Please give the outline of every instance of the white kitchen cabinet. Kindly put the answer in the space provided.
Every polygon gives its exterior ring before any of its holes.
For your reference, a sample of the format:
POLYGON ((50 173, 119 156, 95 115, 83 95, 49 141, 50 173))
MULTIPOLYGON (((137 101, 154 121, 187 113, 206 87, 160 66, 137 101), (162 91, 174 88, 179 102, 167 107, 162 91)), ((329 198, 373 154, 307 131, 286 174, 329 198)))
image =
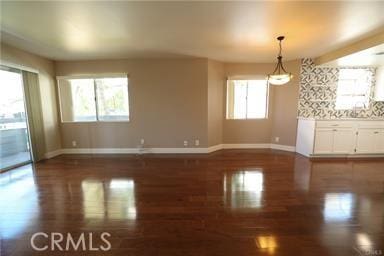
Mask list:
POLYGON ((363 128, 358 130, 358 133, 356 145, 356 152, 359 153, 384 153, 384 129, 363 128))
POLYGON ((328 154, 332 153, 333 147, 333 129, 321 128, 315 130, 315 143, 314 150, 316 154, 328 154))
POLYGON ((375 101, 384 101, 384 66, 380 66, 382 67, 378 67, 376 71, 376 76, 375 90, 374 97, 375 101))
POLYGON ((323 156, 357 156, 372 155, 382 157, 384 157, 384 120, 378 120, 350 119, 334 120, 299 119, 296 146, 296 152, 310 157, 323 156))
POLYGON ((315 141, 314 154, 350 154, 353 150, 353 143, 355 138, 353 129, 347 128, 341 129, 339 128, 317 128, 315 134, 315 141))
POLYGON ((334 130, 333 153, 336 154, 348 154, 352 153, 354 149, 355 139, 356 136, 354 130, 350 128, 348 128, 342 129, 338 128, 334 130))
POLYGON ((363 129, 359 129, 357 138, 356 143, 356 152, 364 154, 365 153, 369 153, 374 152, 374 144, 375 142, 374 137, 374 133, 375 129, 367 128, 361 128, 363 129))
POLYGON ((384 129, 380 129, 377 134, 376 139, 376 152, 379 153, 383 153, 384 155, 384 129))

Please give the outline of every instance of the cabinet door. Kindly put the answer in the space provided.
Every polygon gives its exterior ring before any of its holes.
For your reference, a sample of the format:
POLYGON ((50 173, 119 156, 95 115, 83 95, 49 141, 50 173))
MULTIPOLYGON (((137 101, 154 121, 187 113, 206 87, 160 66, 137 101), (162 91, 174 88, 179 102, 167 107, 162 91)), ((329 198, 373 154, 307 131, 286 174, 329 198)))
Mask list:
POLYGON ((351 129, 334 129, 333 148, 333 153, 338 154, 349 154, 353 152, 355 143, 355 132, 351 129))
POLYGON ((374 149, 375 153, 384 153, 384 129, 379 129, 381 130, 376 130, 374 133, 375 148, 374 149))
POLYGON ((314 153, 317 154, 331 154, 333 150, 333 129, 327 129, 324 128, 320 129, 316 129, 315 136, 315 140, 314 153))
POLYGON ((375 129, 370 129, 366 128, 368 129, 359 129, 358 131, 356 147, 356 153, 374 153, 375 149, 375 129))

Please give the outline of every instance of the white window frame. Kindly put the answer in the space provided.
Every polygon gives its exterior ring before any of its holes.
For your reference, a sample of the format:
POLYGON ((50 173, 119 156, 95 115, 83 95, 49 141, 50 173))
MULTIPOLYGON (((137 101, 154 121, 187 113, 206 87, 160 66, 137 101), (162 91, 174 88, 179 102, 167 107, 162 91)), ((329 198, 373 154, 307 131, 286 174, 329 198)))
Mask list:
POLYGON ((61 123, 96 123, 100 122, 107 123, 123 123, 130 122, 131 118, 130 112, 130 104, 131 100, 128 98, 130 98, 129 89, 129 78, 128 74, 117 73, 107 74, 86 75, 64 76, 56 76, 58 97, 59 99, 60 119, 61 123), (95 112, 96 120, 86 121, 63 121, 62 109, 59 80, 61 80, 62 79, 67 79, 65 80, 76 79, 93 79, 94 81, 95 107, 95 112), (122 77, 126 77, 127 79, 128 106, 128 120, 100 120, 98 114, 99 110, 98 109, 98 101, 95 78, 96 79, 107 78, 120 78, 122 77))
POLYGON ((226 88, 226 104, 225 119, 228 120, 265 120, 269 118, 269 110, 270 90, 270 86, 265 76, 235 76, 235 77, 227 79, 226 88), (245 81, 254 80, 261 80, 265 81, 266 85, 266 104, 265 117, 255 118, 249 118, 247 117, 248 113, 248 85, 247 83, 246 110, 246 117, 244 118, 238 118, 230 117, 229 112, 229 95, 228 90, 229 92, 230 81, 235 81, 237 80, 247 80, 245 81))

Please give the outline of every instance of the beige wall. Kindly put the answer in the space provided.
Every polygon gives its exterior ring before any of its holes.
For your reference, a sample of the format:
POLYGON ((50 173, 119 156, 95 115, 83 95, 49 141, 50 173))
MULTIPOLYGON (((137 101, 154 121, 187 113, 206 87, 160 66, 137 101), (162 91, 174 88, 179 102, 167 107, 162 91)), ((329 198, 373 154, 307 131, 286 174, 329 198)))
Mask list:
MULTIPOLYGON (((297 116, 297 107, 299 82, 300 64, 300 60, 295 61, 284 62, 284 65, 289 72, 292 72, 294 77, 292 81, 285 85, 279 86, 270 85, 269 92, 268 119, 238 120, 234 120, 224 119, 223 126, 224 131, 223 140, 224 144, 230 144, 247 143, 251 144, 256 143, 274 143, 283 145, 294 146, 296 138, 297 116), (281 141, 275 142, 274 137, 279 137, 281 141)), ((260 75, 265 76, 275 68, 275 64, 245 63, 225 63, 225 76, 248 75, 260 75)))
POLYGON ((285 67, 294 74, 294 79, 287 85, 270 87, 269 114, 267 119, 251 120, 225 120, 226 94, 226 77, 238 75, 265 75, 272 71, 276 64, 230 63, 224 63, 200 58, 182 59, 99 60, 95 61, 62 61, 54 62, 3 44, 1 51, 3 60, 39 70, 40 87, 44 105, 43 113, 47 152, 62 148, 73 148, 72 141, 77 141, 77 148, 134 148, 138 146, 141 138, 145 139, 145 147, 178 148, 183 147, 183 141, 187 140, 190 147, 194 147, 195 140, 200 140, 199 148, 223 144, 232 144, 273 143, 294 146, 296 137, 298 93, 300 65, 300 61, 285 62, 285 67), (55 76, 65 76, 104 73, 127 73, 129 77, 130 122, 61 123, 57 106, 55 76), (274 142, 274 137, 279 137, 281 142, 274 142))
POLYGON ((129 79, 130 121, 118 123, 65 123, 61 124, 63 148, 72 148, 72 141, 76 139, 78 148, 134 148, 138 146, 141 138, 145 139, 146 147, 178 148, 183 147, 183 141, 188 140, 188 147, 193 147, 196 139, 200 140, 200 147, 208 147, 207 126, 208 114, 207 67, 208 59, 143 59, 141 60, 119 60, 66 62, 62 61, 56 62, 56 75, 63 76, 85 74, 116 73, 128 73, 129 79))
POLYGON ((285 85, 279 86, 272 86, 274 91, 273 108, 273 113, 272 117, 273 124, 271 134, 271 143, 291 146, 295 146, 296 142, 297 124, 297 116, 298 104, 299 92, 300 72, 301 64, 300 60, 283 63, 286 70, 292 73, 293 77, 291 81, 285 85), (280 138, 279 142, 274 141, 276 136, 280 138))
POLYGON ((225 77, 224 72, 224 64, 220 62, 209 60, 208 63, 208 145, 212 146, 224 143, 223 142, 223 132, 224 108, 225 104, 224 99, 225 77))
POLYGON ((9 63, 27 67, 37 70, 39 73, 39 84, 43 107, 42 111, 43 115, 46 149, 47 153, 61 148, 60 132, 58 122, 58 113, 56 91, 54 63, 49 60, 33 54, 26 52, 5 44, 1 44, 1 54, 0 59, 5 64, 9 63))

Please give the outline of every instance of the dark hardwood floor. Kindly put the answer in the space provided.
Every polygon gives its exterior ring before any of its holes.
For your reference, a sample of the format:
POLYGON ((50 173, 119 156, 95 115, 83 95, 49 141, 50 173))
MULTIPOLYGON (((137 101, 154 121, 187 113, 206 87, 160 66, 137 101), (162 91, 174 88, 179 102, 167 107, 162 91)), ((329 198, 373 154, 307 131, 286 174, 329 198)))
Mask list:
POLYGON ((0 174, 0 214, 1 256, 10 255, 161 255, 237 255, 318 255, 384 255, 384 159, 354 160, 321 160, 312 161, 293 153, 265 150, 225 150, 207 155, 65 155, 0 174), (102 243, 100 236, 104 231, 110 233, 111 251, 90 251, 87 243, 87 251, 60 251, 57 247, 51 252, 51 236, 34 240, 39 248, 47 245, 49 249, 39 252, 33 250, 30 243, 31 237, 36 232, 71 234, 75 238, 84 233, 88 236, 92 231, 94 247, 102 243))

